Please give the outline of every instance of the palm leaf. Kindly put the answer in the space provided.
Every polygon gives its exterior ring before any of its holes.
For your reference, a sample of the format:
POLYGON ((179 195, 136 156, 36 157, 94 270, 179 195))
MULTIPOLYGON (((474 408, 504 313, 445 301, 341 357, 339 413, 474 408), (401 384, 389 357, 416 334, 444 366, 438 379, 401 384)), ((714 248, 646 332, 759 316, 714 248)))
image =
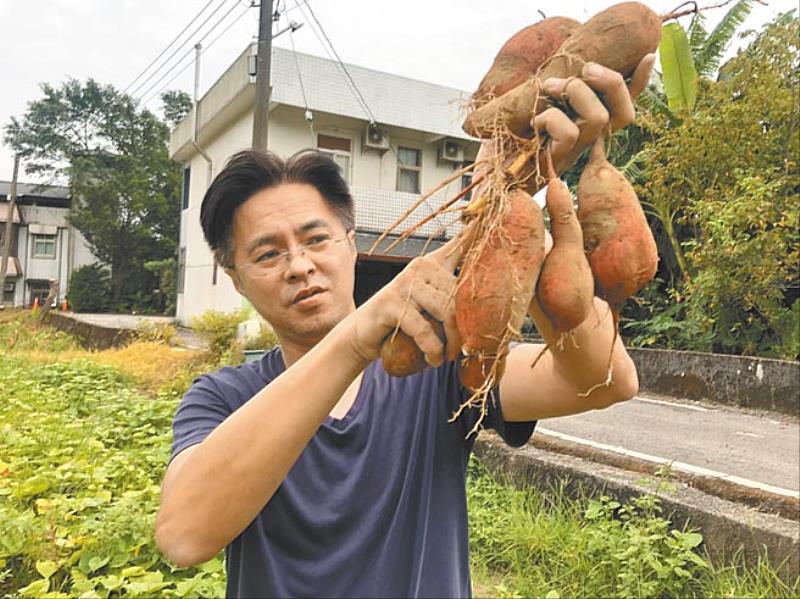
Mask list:
POLYGON ((711 77, 718 67, 721 59, 736 31, 742 24, 751 11, 752 7, 752 0, 739 0, 725 15, 711 33, 707 37, 703 46, 694 53, 695 63, 698 73, 704 77, 711 77))
POLYGON ((667 96, 669 109, 674 113, 678 113, 691 111, 695 103, 697 87, 697 73, 692 58, 686 33, 682 26, 677 23, 669 23, 662 28, 662 36, 659 48, 659 52, 662 68, 662 77, 665 92, 667 96))
POLYGON ((694 59, 696 60, 703 47, 704 47, 708 38, 708 33, 705 27, 706 20, 705 16, 701 11, 694 14, 688 29, 689 44, 694 59))

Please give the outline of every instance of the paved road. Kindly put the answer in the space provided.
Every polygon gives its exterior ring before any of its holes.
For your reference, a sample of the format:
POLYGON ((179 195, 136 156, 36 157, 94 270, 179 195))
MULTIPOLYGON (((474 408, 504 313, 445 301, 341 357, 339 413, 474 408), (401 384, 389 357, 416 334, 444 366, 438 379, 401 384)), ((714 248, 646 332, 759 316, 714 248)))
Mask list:
POLYGON ((794 491, 800 490, 800 422, 797 418, 780 414, 738 409, 732 407, 684 401, 638 397, 633 400, 604 409, 567 417, 542 420, 538 429, 545 434, 549 431, 567 440, 581 440, 618 448, 620 452, 637 452, 794 491))

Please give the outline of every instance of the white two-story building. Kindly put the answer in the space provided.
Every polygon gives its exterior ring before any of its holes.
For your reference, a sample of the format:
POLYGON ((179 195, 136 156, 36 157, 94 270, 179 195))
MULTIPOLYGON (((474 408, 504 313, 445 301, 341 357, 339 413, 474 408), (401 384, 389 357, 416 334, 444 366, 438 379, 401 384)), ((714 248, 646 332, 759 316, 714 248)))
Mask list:
POLYGON ((0 248, 4 246, 6 222, 11 218, 12 224, 11 251, 6 277, 3 283, 3 302, 6 306, 27 307, 33 304, 35 297, 41 302, 48 296, 50 278, 60 281, 58 303, 66 297, 71 273, 78 267, 96 262, 83 237, 68 221, 71 200, 68 187, 20 183, 17 187, 17 197, 14 212, 10 214, 9 196, 11 184, 7 181, 0 181, 0 248))
MULTIPOLYGON (((463 91, 325 59, 274 47, 272 63, 272 91, 269 109, 269 149, 284 157, 309 146, 328 153, 339 164, 352 192, 356 208, 356 238, 359 251, 355 296, 360 304, 396 274, 413 257, 421 253, 426 244, 434 247, 452 234, 459 218, 452 212, 432 219, 391 252, 380 249, 370 255, 372 243, 425 192, 476 158, 478 143, 460 130, 469 94, 463 91)), ((198 102, 196 134, 192 113, 174 129, 170 140, 171 157, 185 166, 180 238, 177 317, 182 323, 209 309, 228 311, 241 307, 242 301, 227 276, 218 268, 204 240, 199 222, 200 203, 212 177, 219 172, 232 153, 251 147, 255 93, 254 64, 255 46, 248 47, 198 102)), ((447 199, 455 196, 470 179, 466 175, 455 180, 423 203, 397 231, 422 220, 447 199)))

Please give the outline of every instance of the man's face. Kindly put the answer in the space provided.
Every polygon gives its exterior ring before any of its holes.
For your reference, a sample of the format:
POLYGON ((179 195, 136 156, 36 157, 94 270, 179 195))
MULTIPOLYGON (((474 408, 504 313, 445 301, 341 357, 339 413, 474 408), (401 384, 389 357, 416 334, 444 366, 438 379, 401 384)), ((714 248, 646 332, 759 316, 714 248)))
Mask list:
POLYGON ((235 211, 232 229, 233 257, 236 268, 228 271, 237 289, 273 327, 280 340, 306 346, 316 343, 355 308, 353 297, 355 264, 357 255, 353 232, 348 232, 317 190, 312 185, 290 183, 263 190, 253 195, 235 211))

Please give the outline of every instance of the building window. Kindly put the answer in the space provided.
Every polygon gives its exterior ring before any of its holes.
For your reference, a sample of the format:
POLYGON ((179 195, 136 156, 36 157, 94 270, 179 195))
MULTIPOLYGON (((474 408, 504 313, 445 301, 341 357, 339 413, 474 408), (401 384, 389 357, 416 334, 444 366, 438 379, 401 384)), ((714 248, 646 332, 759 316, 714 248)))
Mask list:
POLYGON ((56 256, 56 235, 44 234, 33 234, 33 258, 50 258, 54 259, 56 256))
POLYGON ((398 163, 397 186, 397 191, 418 194, 420 193, 421 158, 422 154, 421 150, 399 146, 397 155, 398 163))
POLYGON ((339 166, 341 174, 345 181, 350 184, 351 156, 351 139, 322 134, 318 134, 317 139, 317 145, 320 152, 333 160, 339 166))
POLYGON ((7 281, 4 285, 3 290, 3 303, 7 305, 13 304, 14 300, 16 283, 7 281))
POLYGON ((190 178, 191 170, 188 166, 183 168, 182 187, 182 209, 186 210, 189 206, 189 200, 190 178))
POLYGON ((178 263, 177 282, 176 286, 177 288, 177 293, 184 293, 185 278, 186 262, 186 249, 187 248, 183 247, 179 249, 178 263))

